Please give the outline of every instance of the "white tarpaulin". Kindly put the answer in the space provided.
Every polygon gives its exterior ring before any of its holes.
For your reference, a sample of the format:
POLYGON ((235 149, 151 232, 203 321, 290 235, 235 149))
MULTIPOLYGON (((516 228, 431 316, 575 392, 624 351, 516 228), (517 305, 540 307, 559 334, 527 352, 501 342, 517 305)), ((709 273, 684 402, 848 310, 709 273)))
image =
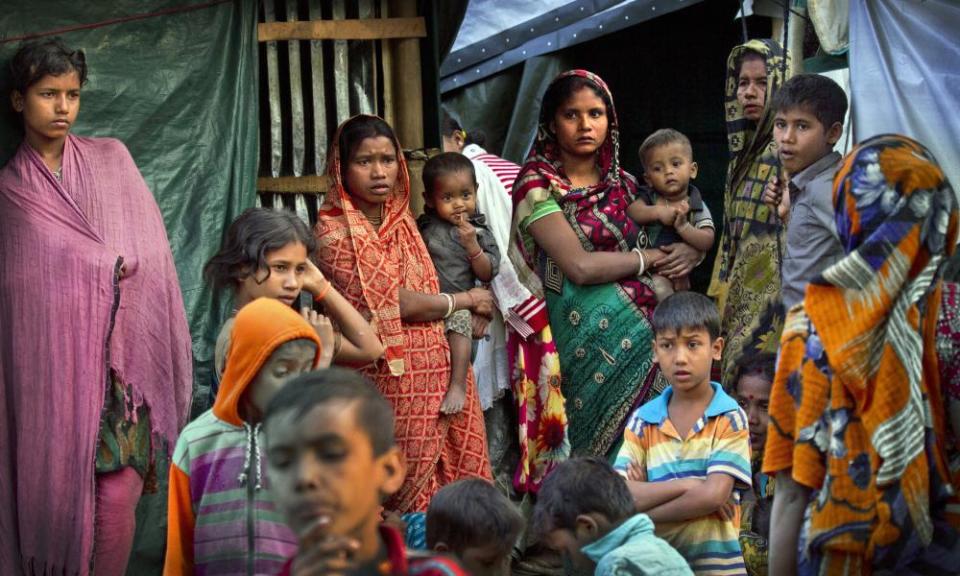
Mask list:
POLYGON ((960 2, 954 0, 852 0, 850 8, 850 66, 853 103, 854 132, 857 142, 881 133, 899 133, 920 141, 932 151, 956 192, 960 192, 960 66, 960 2))

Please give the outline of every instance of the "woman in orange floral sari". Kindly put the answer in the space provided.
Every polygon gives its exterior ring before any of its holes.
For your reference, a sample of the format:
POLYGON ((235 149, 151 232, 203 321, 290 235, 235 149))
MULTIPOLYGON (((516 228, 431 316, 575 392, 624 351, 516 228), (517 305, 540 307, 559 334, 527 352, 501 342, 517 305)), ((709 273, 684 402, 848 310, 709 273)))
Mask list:
POLYGON ((960 538, 956 529, 957 458, 956 425, 946 414, 956 406, 957 370, 942 370, 957 361, 956 285, 941 281, 944 265, 955 252, 958 230, 957 201, 940 168, 925 147, 903 136, 883 135, 864 141, 847 156, 834 181, 834 203, 838 233, 848 255, 808 285, 803 305, 790 310, 782 336, 779 364, 771 396, 763 472, 776 475, 769 560, 771 574, 955 573, 960 563, 960 538))
POLYGON ((462 308, 478 314, 490 315, 493 303, 489 291, 478 288, 455 294, 439 294, 437 275, 409 209, 409 177, 401 146, 389 125, 379 117, 357 116, 341 124, 332 143, 328 168, 331 187, 324 204, 320 209, 316 231, 319 248, 318 265, 329 280, 372 325, 386 348, 384 357, 365 371, 395 408, 397 442, 407 458, 408 475, 402 489, 385 506, 400 512, 424 511, 434 493, 443 485, 464 477, 491 478, 483 420, 472 374, 468 374, 468 395, 463 411, 453 416, 442 415, 439 409, 449 381, 450 363, 449 349, 444 333, 443 318, 462 308))

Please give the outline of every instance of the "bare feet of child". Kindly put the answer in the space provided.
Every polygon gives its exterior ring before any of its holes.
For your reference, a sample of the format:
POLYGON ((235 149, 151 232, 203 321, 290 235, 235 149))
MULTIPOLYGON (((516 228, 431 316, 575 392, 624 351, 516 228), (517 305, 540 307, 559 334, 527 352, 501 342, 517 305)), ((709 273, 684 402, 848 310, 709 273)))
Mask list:
POLYGON ((440 408, 442 414, 450 415, 459 413, 463 408, 465 402, 466 390, 465 383, 459 384, 451 383, 445 395, 440 408))

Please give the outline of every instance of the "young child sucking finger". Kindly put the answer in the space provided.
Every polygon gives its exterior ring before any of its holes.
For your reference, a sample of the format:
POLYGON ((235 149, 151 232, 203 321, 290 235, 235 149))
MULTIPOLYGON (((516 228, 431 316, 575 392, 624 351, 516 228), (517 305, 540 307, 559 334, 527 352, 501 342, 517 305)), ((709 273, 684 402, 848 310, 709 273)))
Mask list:
MULTIPOLYGON (((450 152, 435 156, 425 164, 423 172, 425 212, 418 220, 418 227, 437 272, 442 293, 466 292, 475 287, 477 282, 489 283, 498 272, 500 253, 492 234, 486 226, 485 217, 476 210, 477 183, 473 163, 462 154, 450 152)), ((467 372, 470 366, 473 334, 473 321, 469 310, 454 311, 452 300, 444 323, 451 354, 451 377, 448 390, 441 406, 441 413, 454 414, 462 410, 466 397, 467 372)))

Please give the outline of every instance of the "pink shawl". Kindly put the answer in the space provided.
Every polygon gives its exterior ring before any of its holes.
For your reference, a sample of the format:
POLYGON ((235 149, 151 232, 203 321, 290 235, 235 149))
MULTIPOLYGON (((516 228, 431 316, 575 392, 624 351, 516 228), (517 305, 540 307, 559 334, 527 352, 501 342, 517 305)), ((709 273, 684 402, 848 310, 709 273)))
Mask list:
POLYGON ((118 140, 67 136, 63 152, 61 185, 26 142, 0 173, 0 574, 87 574, 90 570, 94 528, 95 486, 94 461, 109 364, 130 391, 134 405, 147 404, 155 437, 173 444, 188 415, 191 393, 191 342, 171 251, 158 207, 128 151, 118 140), (121 257, 125 271, 118 283, 115 276, 121 257))

